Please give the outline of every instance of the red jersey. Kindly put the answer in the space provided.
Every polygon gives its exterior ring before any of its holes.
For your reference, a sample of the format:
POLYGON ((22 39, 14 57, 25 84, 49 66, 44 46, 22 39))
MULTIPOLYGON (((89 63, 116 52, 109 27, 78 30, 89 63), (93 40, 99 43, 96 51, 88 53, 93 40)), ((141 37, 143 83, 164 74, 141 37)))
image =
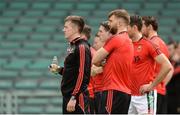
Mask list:
MULTIPOLYGON (((154 36, 150 38, 151 41, 158 46, 164 55, 168 58, 169 58, 169 54, 168 49, 166 45, 162 39, 158 36, 154 36)), ((166 93, 166 87, 164 83, 164 81, 162 81, 156 88, 158 93, 162 94, 163 95, 167 94, 166 93)), ((155 70, 155 74, 156 72, 155 76, 155 78, 160 71, 160 66, 161 65, 157 64, 155 70)))
POLYGON ((108 40, 103 47, 109 54, 106 60, 106 64, 104 65, 103 72, 102 82, 103 84, 103 90, 116 90, 121 91, 125 93, 130 94, 131 93, 129 85, 130 83, 130 75, 132 68, 133 55, 134 55, 133 49, 133 45, 131 40, 129 37, 127 32, 120 32, 122 33, 113 36, 109 39, 108 40))
POLYGON ((133 66, 131 82, 131 87, 132 95, 141 95, 139 91, 140 87, 145 84, 147 84, 154 80, 155 70, 154 72, 155 67, 155 63, 156 65, 154 58, 160 54, 162 54, 161 53, 157 46, 156 46, 151 42, 148 40, 144 38, 141 38, 139 41, 135 42, 133 42, 134 48, 134 55, 133 66))

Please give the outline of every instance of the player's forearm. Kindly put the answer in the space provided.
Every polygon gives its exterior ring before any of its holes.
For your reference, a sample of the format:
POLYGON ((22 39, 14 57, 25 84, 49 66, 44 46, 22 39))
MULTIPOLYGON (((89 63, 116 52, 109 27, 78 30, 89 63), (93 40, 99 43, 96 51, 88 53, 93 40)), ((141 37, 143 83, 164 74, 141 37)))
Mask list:
POLYGON ((172 77, 173 76, 174 70, 173 66, 171 66, 171 69, 165 78, 164 81, 165 86, 168 84, 172 77))
POLYGON ((171 70, 172 68, 171 69, 171 64, 168 62, 164 62, 161 66, 161 68, 159 73, 156 77, 154 81, 152 82, 151 87, 152 89, 158 85, 163 79, 164 81, 164 79, 171 70))

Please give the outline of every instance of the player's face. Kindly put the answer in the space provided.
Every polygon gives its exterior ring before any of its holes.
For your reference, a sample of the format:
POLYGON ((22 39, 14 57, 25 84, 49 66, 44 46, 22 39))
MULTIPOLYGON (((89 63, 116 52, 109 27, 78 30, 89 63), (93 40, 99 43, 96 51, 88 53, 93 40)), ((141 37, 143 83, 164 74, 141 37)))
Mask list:
POLYGON ((145 22, 146 21, 143 21, 142 32, 143 35, 147 37, 148 37, 148 27, 146 27, 145 22))
POLYGON ((106 31, 104 27, 102 26, 100 26, 99 29, 98 34, 101 40, 102 41, 106 41, 110 36, 109 35, 109 31, 106 31))
POLYGON ((119 21, 113 14, 110 18, 109 16, 108 23, 110 27, 110 31, 112 34, 116 34, 118 29, 117 26, 118 28, 118 21, 119 21))
POLYGON ((128 31, 127 31, 130 38, 134 37, 133 36, 132 30, 133 31, 131 26, 129 24, 128 26, 128 31))
POLYGON ((64 33, 65 38, 70 39, 74 34, 78 32, 78 30, 77 26, 76 26, 70 21, 66 21, 64 25, 63 31, 64 33))
POLYGON ((95 49, 96 50, 100 49, 104 44, 100 39, 99 37, 95 37, 94 39, 93 46, 95 49))

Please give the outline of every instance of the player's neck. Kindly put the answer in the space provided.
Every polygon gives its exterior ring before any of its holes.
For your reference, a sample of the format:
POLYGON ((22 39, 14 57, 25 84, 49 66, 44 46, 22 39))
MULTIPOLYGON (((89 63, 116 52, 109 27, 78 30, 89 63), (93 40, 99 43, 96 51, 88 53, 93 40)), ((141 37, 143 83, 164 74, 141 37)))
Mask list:
POLYGON ((150 31, 148 37, 148 39, 150 39, 154 36, 158 36, 157 32, 155 31, 150 31))
POLYGON ((82 35, 78 34, 80 33, 77 33, 73 34, 73 35, 69 37, 68 41, 71 42, 82 35))
POLYGON ((137 42, 138 41, 142 38, 142 34, 140 33, 136 33, 132 39, 133 42, 137 42))
POLYGON ((127 31, 127 28, 118 28, 117 33, 118 34, 122 32, 127 31))

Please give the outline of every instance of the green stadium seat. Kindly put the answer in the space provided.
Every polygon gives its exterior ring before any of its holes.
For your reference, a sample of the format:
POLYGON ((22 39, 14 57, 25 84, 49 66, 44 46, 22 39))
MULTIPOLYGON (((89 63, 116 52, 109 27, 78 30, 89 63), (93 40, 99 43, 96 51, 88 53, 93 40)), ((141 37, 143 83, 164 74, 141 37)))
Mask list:
MULTIPOLYGON (((0 40, 3 40, 4 38, 4 34, 0 34, 0 40)), ((3 31, 5 30, 0 30, 3 31)))
POLYGON ((25 45, 23 47, 27 49, 34 49, 32 50, 37 49, 42 49, 44 47, 44 43, 40 42, 27 42, 29 43, 26 42, 22 45, 25 45))
POLYGON ((96 6, 96 4, 90 3, 89 4, 85 3, 78 3, 77 6, 77 8, 75 9, 80 10, 89 10, 90 11, 91 10, 95 10, 96 6))
POLYGON ((46 51, 42 51, 41 54, 42 57, 51 58, 56 55, 61 55, 63 54, 59 52, 61 51, 51 50, 44 50, 46 51))
POLYGON ((0 33, 10 32, 9 31, 9 26, 4 25, 0 25, 0 33))
POLYGON ((16 25, 18 26, 14 26, 13 31, 13 32, 20 33, 28 33, 32 32, 33 28, 32 26, 28 26, 16 25))
POLYGON ((172 38, 176 41, 180 42, 180 35, 178 34, 174 34, 176 35, 171 35, 172 38))
POLYGON ((157 13, 160 13, 156 10, 151 10, 153 9, 149 10, 150 9, 146 10, 139 10, 138 13, 139 15, 144 16, 153 16, 160 15, 157 13))
POLYGON ((99 4, 99 9, 102 10, 112 10, 118 8, 118 4, 114 3, 103 3, 99 4))
POLYGON ((28 90, 32 89, 36 89, 38 86, 37 87, 38 83, 37 85, 37 80, 27 79, 25 80, 17 80, 15 83, 15 88, 18 89, 30 89, 28 90))
POLYGON ((177 27, 176 28, 176 33, 180 35, 180 30, 179 26, 177 27))
POLYGON ((13 82, 10 80, 1 80, 0 83, 0 89, 9 89, 13 87, 13 82))
POLYGON ((89 25, 93 26, 97 26, 95 27, 99 26, 102 21, 106 21, 107 20, 104 15, 104 18, 93 18, 89 20, 89 25))
POLYGON ((35 62, 28 65, 28 69, 33 70, 39 70, 48 71, 48 67, 51 63, 52 60, 50 59, 36 59, 35 62))
POLYGON ((159 26, 161 27, 157 30, 159 30, 159 34, 161 34, 164 35, 162 34, 171 35, 172 33, 172 28, 171 28, 167 26, 159 26))
POLYGON ((12 59, 11 62, 5 65, 4 64, 4 68, 10 70, 10 69, 17 70, 24 69, 29 62, 30 64, 30 60, 26 59, 12 59))
POLYGON ((10 2, 9 8, 14 9, 27 9, 29 5, 29 3, 27 2, 11 2, 13 3, 10 2))
POLYGON ((31 50, 27 49, 23 49, 21 50, 17 50, 16 53, 18 57, 23 58, 30 58, 37 57, 39 52, 38 50, 31 50))
MULTIPOLYGON (((35 33, 30 35, 30 40, 33 40, 34 42, 37 41, 44 41, 51 40, 51 38, 50 34, 45 33, 47 34, 43 33, 35 33)), ((39 29, 38 31, 40 31, 39 29)), ((41 32, 42 32, 42 31, 41 30, 41 32)))
POLYGON ((157 10, 155 11, 160 10, 164 8, 164 4, 160 2, 158 3, 151 2, 153 3, 149 2, 144 4, 145 5, 144 8, 146 9, 153 10, 157 10))
POLYGON ((6 57, 6 58, 10 57, 14 55, 14 51, 11 49, 0 49, 0 57, 6 57))
POLYGON ((75 10, 77 11, 73 11, 69 14, 72 15, 76 15, 84 17, 85 19, 89 16, 90 12, 85 10, 86 11, 82 10, 75 10))
POLYGON ((58 97, 57 97, 50 99, 50 102, 49 103, 57 105, 64 103, 63 102, 62 98, 58 97))
POLYGON ((43 113, 43 107, 39 107, 37 104, 37 106, 23 105, 19 107, 19 114, 38 114, 43 113))
POLYGON ((103 18, 107 20, 107 18, 105 17, 107 17, 109 12, 111 11, 109 10, 96 10, 98 11, 94 11, 93 14, 93 15, 95 18, 91 20, 96 20, 96 18, 103 18))
POLYGON ((53 49, 56 50, 56 49, 61 50, 65 50, 66 52, 67 44, 68 43, 60 43, 54 42, 50 42, 47 44, 47 48, 53 50, 53 49))
POLYGON ((32 79, 33 78, 37 78, 44 77, 43 74, 43 72, 39 71, 30 71, 26 70, 28 71, 21 71, 21 76, 27 78, 31 78, 32 79))
POLYGON ((159 20, 159 25, 162 26, 167 26, 167 28, 170 27, 178 25, 177 24, 177 22, 175 18, 169 17, 168 18, 166 17, 163 18, 162 16, 159 20))
POLYGON ((175 18, 180 17, 180 15, 176 15, 180 12, 177 10, 175 10, 165 9, 161 11, 162 16, 167 17, 174 17, 175 18))
POLYGON ((16 49, 21 47, 21 44, 17 42, 0 42, 0 48, 3 49, 16 49))
POLYGON ((3 17, 1 17, 0 20, 0 25, 5 25, 3 24, 10 25, 11 25, 15 23, 15 18, 3 17))
POLYGON ((8 34, 7 34, 6 38, 7 40, 16 41, 20 41, 27 40, 27 34, 19 33, 10 33, 8 34))
POLYGON ((37 25, 36 28, 36 32, 45 33, 52 33, 56 31, 56 27, 54 26, 47 26, 41 25, 37 25))
POLYGON ((0 74, 0 78, 7 78, 5 79, 16 78, 18 75, 18 71, 6 70, 1 70, 0 74))
MULTIPOLYGON (((4 60, 4 58, 0 58, 0 67, 7 63, 7 59, 5 58, 4 60)), ((0 56, 1 57, 1 54, 0 56)))
POLYGON ((53 79, 45 80, 41 82, 39 87, 43 89, 53 89, 58 90, 60 86, 60 81, 56 78, 53 79))
MULTIPOLYGON (((58 10, 49 10, 47 16, 50 17, 60 17, 58 18, 64 17, 68 15, 67 11, 63 10, 62 11, 58 10)), ((61 20, 60 18, 59 20, 61 20)))
POLYGON ((173 10, 171 9, 176 10, 180 9, 180 1, 176 2, 170 2, 167 4, 167 8, 173 10))
POLYGON ((57 2, 56 4, 55 2, 54 9, 58 10, 56 9, 61 10, 70 10, 74 8, 74 4, 70 2, 68 3, 57 2))
POLYGON ((17 17, 21 15, 21 11, 19 10, 6 10, 3 12, 3 16, 8 17, 17 17))
POLYGON ((19 21, 19 24, 24 24, 29 25, 27 24, 31 25, 35 25, 38 24, 39 19, 34 17, 30 18, 31 17, 20 17, 18 21, 19 21))
POLYGON ((45 18, 41 20, 42 23, 40 24, 49 25, 60 25, 58 24, 62 23, 62 19, 56 18, 45 18))
POLYGON ((1 1, 0 2, 0 9, 5 9, 6 7, 6 3, 1 1))
POLYGON ((124 8, 128 10, 126 11, 131 10, 136 10, 141 9, 141 4, 139 3, 133 3, 129 2, 129 3, 126 2, 122 4, 122 8, 124 8))
POLYGON ((51 6, 51 2, 35 2, 33 3, 31 8, 34 9, 38 9, 45 10, 50 8, 51 6))
POLYGON ((62 42, 66 43, 66 40, 63 33, 61 34, 53 34, 53 40, 58 42, 62 42))
POLYGON ((49 103, 49 99, 47 98, 29 98, 25 100, 25 103, 29 105, 41 105, 48 104, 49 103))
POLYGON ((25 16, 32 17, 39 17, 44 16, 44 11, 42 10, 28 10, 25 12, 25 16))
POLYGON ((46 112, 49 114, 62 114, 62 108, 61 110, 62 106, 61 107, 57 106, 59 107, 53 106, 48 107, 46 108, 46 112))

